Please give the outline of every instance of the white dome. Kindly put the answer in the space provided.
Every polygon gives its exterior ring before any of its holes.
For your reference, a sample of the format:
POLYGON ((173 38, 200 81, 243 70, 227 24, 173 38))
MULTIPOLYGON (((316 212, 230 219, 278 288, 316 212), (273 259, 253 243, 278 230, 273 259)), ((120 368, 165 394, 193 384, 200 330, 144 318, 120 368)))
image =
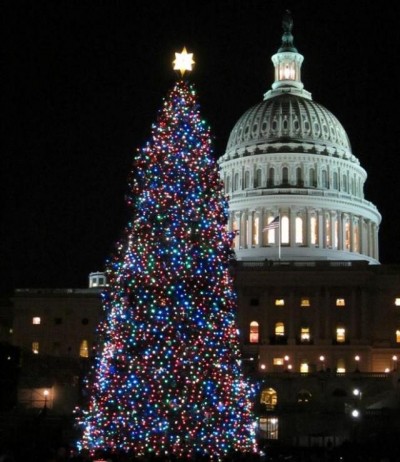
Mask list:
POLYGON ((275 68, 275 80, 271 89, 264 96, 264 100, 248 110, 239 118, 230 135, 225 154, 219 160, 221 174, 229 200, 229 229, 236 234, 234 243, 236 256, 239 260, 262 260, 267 259, 298 260, 366 260, 373 264, 379 264, 378 234, 381 215, 373 204, 364 199, 364 186, 367 176, 359 161, 352 153, 348 137, 343 127, 335 116, 323 106, 313 101, 309 92, 305 90, 300 77, 303 58, 293 45, 292 22, 286 17, 281 47, 272 58, 275 68), (268 225, 275 217, 279 217, 279 226, 274 229, 268 229, 268 225))

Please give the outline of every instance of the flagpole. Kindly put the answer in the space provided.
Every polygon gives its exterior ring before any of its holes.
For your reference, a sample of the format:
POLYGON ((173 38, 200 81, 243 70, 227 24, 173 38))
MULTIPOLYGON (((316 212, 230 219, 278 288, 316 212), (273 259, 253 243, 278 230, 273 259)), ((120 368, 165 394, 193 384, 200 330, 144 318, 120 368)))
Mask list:
POLYGON ((279 235, 278 242, 278 259, 280 262, 281 258, 281 225, 280 214, 278 214, 279 218, 278 223, 278 237, 279 235))

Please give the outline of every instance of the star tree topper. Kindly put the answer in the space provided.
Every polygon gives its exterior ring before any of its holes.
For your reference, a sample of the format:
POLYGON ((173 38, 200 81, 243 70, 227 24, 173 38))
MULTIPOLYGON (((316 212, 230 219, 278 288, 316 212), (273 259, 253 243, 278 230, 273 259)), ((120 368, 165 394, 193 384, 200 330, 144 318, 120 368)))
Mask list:
POLYGON ((179 70, 182 76, 184 75, 185 71, 191 71, 192 69, 192 65, 196 63, 193 59, 193 53, 187 53, 186 47, 183 47, 183 49, 181 53, 175 53, 175 59, 173 62, 174 66, 173 70, 179 70))

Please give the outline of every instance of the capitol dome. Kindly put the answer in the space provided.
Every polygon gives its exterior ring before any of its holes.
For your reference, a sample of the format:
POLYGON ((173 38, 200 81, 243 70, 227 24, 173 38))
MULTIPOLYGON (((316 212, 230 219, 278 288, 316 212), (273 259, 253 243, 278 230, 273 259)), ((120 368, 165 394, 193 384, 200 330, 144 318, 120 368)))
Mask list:
POLYGON ((231 132, 224 155, 219 159, 220 171, 229 200, 229 229, 236 234, 234 243, 236 256, 238 260, 341 260, 366 260, 372 264, 379 264, 378 234, 381 215, 375 206, 364 198, 364 185, 368 175, 352 152, 350 142, 345 130, 337 118, 325 107, 313 101, 311 94, 305 90, 301 78, 301 67, 304 58, 293 45, 292 18, 287 14, 283 21, 282 45, 272 59, 275 69, 275 81, 263 100, 246 111, 236 123, 231 132))

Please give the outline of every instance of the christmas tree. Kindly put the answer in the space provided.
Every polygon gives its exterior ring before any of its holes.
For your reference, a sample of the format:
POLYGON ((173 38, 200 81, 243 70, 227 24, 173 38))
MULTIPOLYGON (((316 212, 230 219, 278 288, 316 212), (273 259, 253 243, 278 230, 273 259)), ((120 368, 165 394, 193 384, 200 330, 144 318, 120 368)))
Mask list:
POLYGON ((200 454, 220 458, 234 451, 251 452, 255 450, 254 430, 251 409, 251 387, 244 379, 240 364, 239 338, 235 320, 236 300, 228 265, 232 236, 226 231, 227 217, 227 203, 212 150, 210 129, 200 115, 194 86, 181 78, 165 99, 152 130, 151 140, 135 154, 127 201, 133 216, 107 265, 108 287, 103 294, 104 320, 98 328, 100 341, 88 387, 89 403, 77 419, 83 431, 78 446, 93 452, 99 449, 132 452, 137 456, 150 455, 172 455, 176 457, 192 458, 200 454))

